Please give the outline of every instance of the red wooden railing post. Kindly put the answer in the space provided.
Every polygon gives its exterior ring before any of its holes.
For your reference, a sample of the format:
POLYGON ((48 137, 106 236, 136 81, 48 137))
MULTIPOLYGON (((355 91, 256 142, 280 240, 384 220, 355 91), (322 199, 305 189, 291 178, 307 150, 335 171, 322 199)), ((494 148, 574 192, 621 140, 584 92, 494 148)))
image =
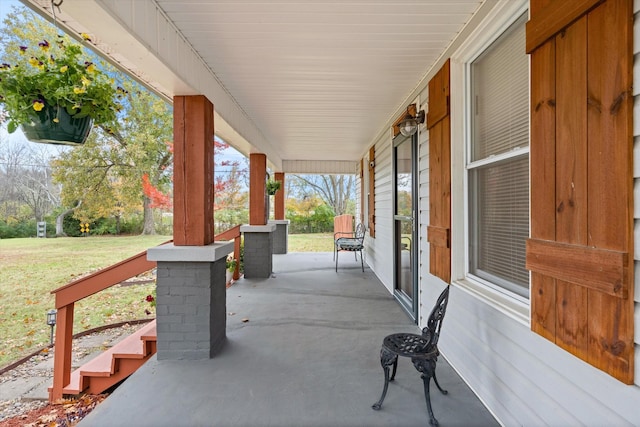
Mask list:
POLYGON ((238 261, 237 262, 233 273, 233 280, 238 280, 240 276, 239 270, 240 264, 240 253, 241 237, 239 234, 238 236, 234 238, 234 259, 238 261))
POLYGON ((56 339, 54 349, 54 365, 53 386, 49 391, 49 402, 55 402, 63 398, 63 388, 70 382, 72 358, 73 322, 74 312, 74 302, 57 309, 56 339))

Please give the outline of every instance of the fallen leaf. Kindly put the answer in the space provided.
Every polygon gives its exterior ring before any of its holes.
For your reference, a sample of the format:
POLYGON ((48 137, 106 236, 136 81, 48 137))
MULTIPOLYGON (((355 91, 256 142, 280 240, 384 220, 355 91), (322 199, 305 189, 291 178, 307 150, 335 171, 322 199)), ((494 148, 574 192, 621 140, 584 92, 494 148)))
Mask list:
POLYGON ((244 323, 249 322, 249 318, 243 318, 242 321, 244 323))

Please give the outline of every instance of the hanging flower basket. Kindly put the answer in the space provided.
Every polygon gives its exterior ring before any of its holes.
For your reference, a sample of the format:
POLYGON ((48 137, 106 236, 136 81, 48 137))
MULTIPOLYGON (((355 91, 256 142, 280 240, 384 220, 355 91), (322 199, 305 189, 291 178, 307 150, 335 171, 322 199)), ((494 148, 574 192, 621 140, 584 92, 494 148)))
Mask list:
POLYGON ((44 105, 46 106, 40 111, 33 113, 33 120, 29 123, 21 124, 20 126, 27 139, 33 142, 64 145, 80 145, 84 144, 92 128, 92 121, 91 117, 73 118, 61 107, 44 105))
POLYGON ((268 195, 275 195, 277 191, 281 188, 281 181, 278 181, 270 179, 266 181, 266 191, 268 195))
POLYGON ((112 78, 98 69, 94 63, 88 60, 81 45, 66 41, 64 37, 60 36, 55 42, 41 41, 37 47, 19 46, 16 62, 12 64, 4 63, 0 64, 0 101, 9 134, 21 127, 28 139, 37 142, 46 143, 76 145, 84 143, 93 124, 107 126, 115 122, 118 112, 123 107, 117 102, 126 92, 122 87, 116 87, 112 78))

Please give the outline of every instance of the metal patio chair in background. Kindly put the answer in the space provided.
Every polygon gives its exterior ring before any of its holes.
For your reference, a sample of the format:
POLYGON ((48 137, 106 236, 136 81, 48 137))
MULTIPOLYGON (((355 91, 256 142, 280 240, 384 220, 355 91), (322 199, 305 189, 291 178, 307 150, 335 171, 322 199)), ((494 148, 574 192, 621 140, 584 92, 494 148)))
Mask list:
POLYGON ((360 222, 356 227, 355 231, 351 233, 341 232, 334 233, 334 257, 336 264, 336 273, 338 269, 338 256, 340 251, 347 251, 354 252, 357 261, 358 252, 360 253, 360 257, 362 270, 364 272, 363 258, 362 251, 364 247, 365 226, 360 222))

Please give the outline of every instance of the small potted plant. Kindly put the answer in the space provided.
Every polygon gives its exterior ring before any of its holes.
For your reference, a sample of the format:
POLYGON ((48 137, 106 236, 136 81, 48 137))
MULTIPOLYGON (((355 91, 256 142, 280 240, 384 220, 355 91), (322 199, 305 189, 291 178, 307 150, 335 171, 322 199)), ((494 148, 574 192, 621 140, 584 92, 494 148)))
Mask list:
POLYGON ((228 255, 227 259, 226 260, 226 284, 229 285, 232 281, 234 272, 238 264, 238 263, 237 259, 233 258, 233 255, 228 255))
POLYGON ((42 40, 37 47, 20 46, 19 50, 25 61, 13 64, 4 63, 0 65, 0 99, 8 132, 12 133, 20 126, 28 139, 36 142, 75 145, 84 143, 93 124, 104 125, 115 121, 117 112, 122 108, 116 100, 125 93, 124 89, 115 87, 113 79, 98 69, 94 63, 86 60, 81 45, 66 41, 62 36, 55 42, 42 40))
POLYGON ((235 259, 230 255, 229 255, 226 260, 226 267, 228 271, 233 272, 236 268, 237 264, 237 260, 235 259))
POLYGON ((266 190, 268 195, 275 195, 277 191, 281 188, 281 181, 274 180, 270 179, 268 179, 266 183, 266 190))

